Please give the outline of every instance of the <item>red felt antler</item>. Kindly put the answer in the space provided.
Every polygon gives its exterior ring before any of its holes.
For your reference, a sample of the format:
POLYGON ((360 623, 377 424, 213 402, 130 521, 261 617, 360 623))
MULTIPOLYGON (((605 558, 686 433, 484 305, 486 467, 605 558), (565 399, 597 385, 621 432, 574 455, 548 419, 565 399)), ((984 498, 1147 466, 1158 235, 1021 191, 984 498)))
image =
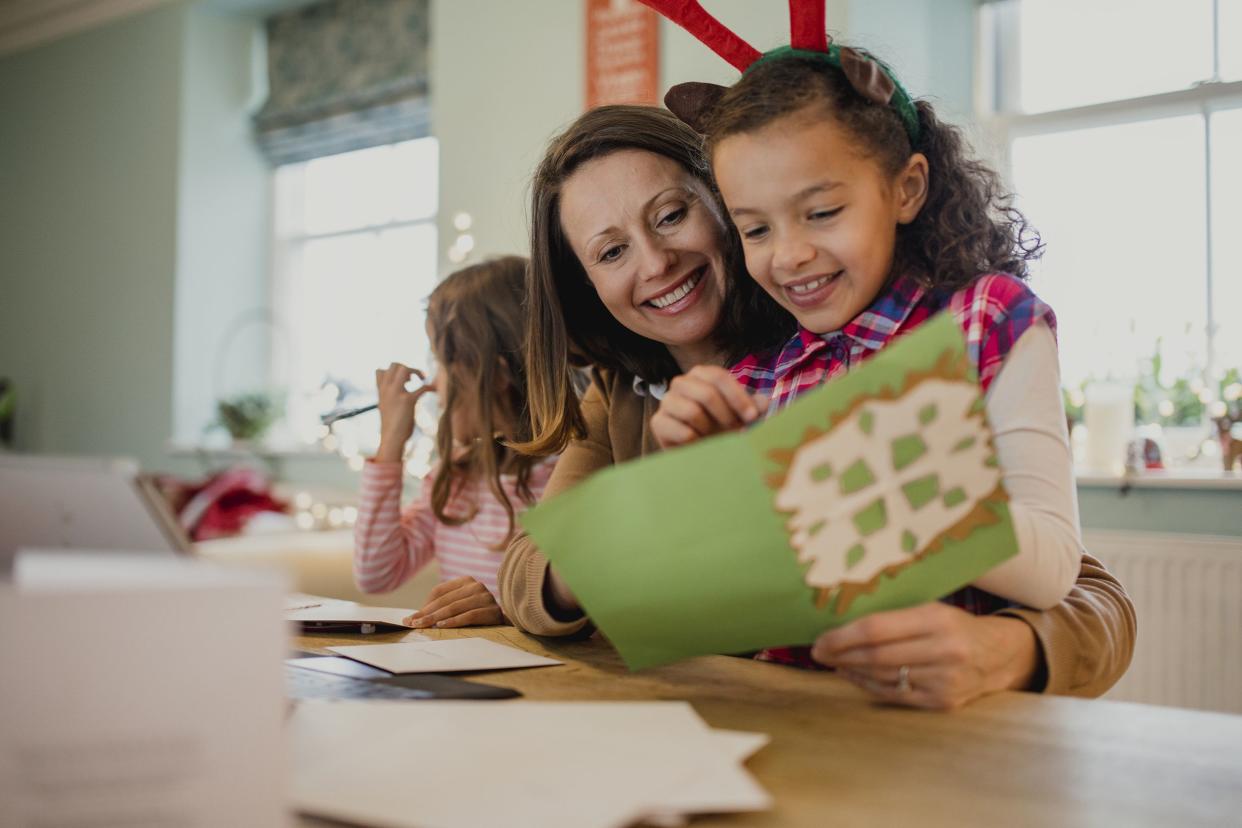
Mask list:
POLYGON ((695 0, 639 0, 645 5, 658 12, 687 31, 740 71, 744 71, 761 56, 760 52, 751 46, 713 17, 695 0))
POLYGON ((789 0, 791 35, 791 46, 795 49, 824 53, 828 51, 828 39, 826 35, 825 10, 825 0, 789 0))

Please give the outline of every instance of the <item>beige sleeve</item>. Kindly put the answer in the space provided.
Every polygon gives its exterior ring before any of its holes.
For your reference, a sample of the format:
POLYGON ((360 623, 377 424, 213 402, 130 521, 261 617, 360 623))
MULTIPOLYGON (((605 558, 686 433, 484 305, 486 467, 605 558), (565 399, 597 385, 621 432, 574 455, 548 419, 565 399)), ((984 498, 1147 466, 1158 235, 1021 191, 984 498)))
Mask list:
MULTIPOLYGON (((544 602, 543 589, 549 563, 525 531, 519 531, 509 543, 499 571, 498 580, 502 610, 515 626, 529 633, 546 636, 569 636, 583 631, 590 622, 585 616, 569 621, 560 620, 552 616, 544 602)), ((581 440, 572 441, 558 460, 541 499, 545 499, 571 488, 586 477, 615 463, 609 434, 608 405, 598 385, 593 382, 582 399, 582 410, 588 434, 581 440)))
POLYGON ((1042 650, 1046 679, 1041 691, 1052 694, 1093 697, 1103 694, 1121 678, 1131 661, 1136 637, 1136 616, 1133 604, 1120 583, 1101 563, 1088 554, 1083 554, 1076 583, 1065 600, 1050 610, 1042 611, 1018 608, 1004 610, 999 613, 1020 619, 1031 627, 1042 650))
POLYGON ((1047 325, 1040 323, 1029 328, 1016 342, 991 386, 986 401, 988 418, 991 423, 1019 552, 974 582, 979 588, 1035 609, 1049 609, 1058 605, 1069 593, 1080 571, 1082 550, 1072 458, 1061 394, 1057 350, 1054 336, 1047 325))

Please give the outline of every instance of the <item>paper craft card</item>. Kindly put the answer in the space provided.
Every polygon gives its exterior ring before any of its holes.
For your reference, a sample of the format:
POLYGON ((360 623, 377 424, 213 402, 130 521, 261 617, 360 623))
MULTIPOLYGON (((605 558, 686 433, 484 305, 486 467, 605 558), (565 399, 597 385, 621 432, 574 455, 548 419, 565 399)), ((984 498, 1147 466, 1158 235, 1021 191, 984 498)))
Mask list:
POLYGON ((562 662, 480 638, 462 638, 416 642, 328 647, 332 652, 395 674, 494 670, 558 665, 562 662))
POLYGON ((871 612, 907 607, 935 600, 965 585, 1018 551, 979 386, 957 323, 944 314, 896 342, 857 369, 809 393, 758 426, 605 470, 520 516, 522 523, 632 670, 709 653, 740 653, 773 646, 809 644, 822 632, 871 612))

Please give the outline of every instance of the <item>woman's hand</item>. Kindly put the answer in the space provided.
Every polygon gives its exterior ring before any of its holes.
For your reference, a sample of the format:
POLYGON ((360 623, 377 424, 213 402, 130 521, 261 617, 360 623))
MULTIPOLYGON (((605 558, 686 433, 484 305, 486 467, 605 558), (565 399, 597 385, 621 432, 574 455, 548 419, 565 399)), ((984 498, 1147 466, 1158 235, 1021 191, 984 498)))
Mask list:
POLYGON ((380 429, 381 435, 380 444, 375 455, 376 460, 382 462, 398 462, 402 460, 405 444, 413 434, 415 422, 415 408, 419 398, 430 390, 430 385, 425 384, 413 391, 406 390, 406 386, 413 375, 424 381, 426 376, 420 371, 395 362, 386 369, 377 369, 375 373, 381 422, 380 429))
POLYGON ((651 422, 652 432, 662 449, 690 443, 714 434, 737 429, 758 419, 768 402, 763 395, 752 396, 726 369, 717 366, 699 365, 673 379, 651 422))
POLYGON ((439 583, 432 591, 428 601, 422 609, 403 619, 404 623, 414 628, 439 627, 444 628, 468 626, 491 626, 505 623, 505 618, 495 599, 485 586, 472 577, 465 576, 439 583))
POLYGON ((956 709, 984 695, 1005 689, 1027 689, 1039 666, 1041 657, 1033 630, 1020 619, 1003 616, 976 616, 938 601, 903 610, 876 613, 820 635, 810 651, 815 661, 837 668, 838 674, 885 701, 910 706, 945 710, 956 709))

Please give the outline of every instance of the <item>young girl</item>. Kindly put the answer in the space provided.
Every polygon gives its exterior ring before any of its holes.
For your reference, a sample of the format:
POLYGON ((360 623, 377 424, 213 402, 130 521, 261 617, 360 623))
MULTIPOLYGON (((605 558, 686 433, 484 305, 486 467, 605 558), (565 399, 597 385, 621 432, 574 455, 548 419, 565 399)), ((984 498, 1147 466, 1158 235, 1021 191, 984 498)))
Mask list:
POLYGON ((447 627, 500 624, 506 621, 497 603, 497 573, 518 510, 533 503, 544 489, 553 464, 549 461, 514 454, 505 444, 530 440, 523 341, 526 259, 512 256, 465 268, 450 275, 430 294, 426 328, 439 369, 433 379, 412 392, 405 389, 412 376, 423 373, 399 364, 376 371, 382 436, 376 455, 364 466, 359 514, 355 529, 354 577, 359 588, 368 593, 394 590, 435 557, 439 561, 441 579, 426 605, 406 620, 413 627, 447 627), (443 407, 436 439, 440 462, 424 480, 419 498, 402 511, 401 504, 403 447, 413 433, 415 404, 427 391, 435 391, 443 407))
MULTIPOLYGON (((753 420, 756 401, 773 412, 807 390, 844 373, 944 309, 960 323, 984 390, 1020 553, 947 601, 975 613, 992 612, 1013 602, 1046 609, 1063 600, 1080 569, 1081 549, 1070 453, 1060 395, 1053 313, 1025 286, 1026 261, 1038 254, 1039 241, 1001 193, 996 175, 968 154, 959 131, 937 119, 929 103, 912 101, 884 65, 862 53, 827 44, 820 12, 817 45, 813 27, 794 25, 797 49, 779 49, 751 62, 740 82, 725 91, 696 84, 689 105, 671 91, 669 105, 704 132, 718 186, 742 239, 748 272, 772 297, 795 316, 801 329, 781 350, 746 358, 729 370, 701 367, 674 381, 651 425, 662 446, 677 445, 753 420)), ((895 689, 907 694, 918 688, 918 647, 897 648, 888 673, 895 689)), ((818 646, 812 653, 820 662, 842 664, 831 646, 818 646)))

